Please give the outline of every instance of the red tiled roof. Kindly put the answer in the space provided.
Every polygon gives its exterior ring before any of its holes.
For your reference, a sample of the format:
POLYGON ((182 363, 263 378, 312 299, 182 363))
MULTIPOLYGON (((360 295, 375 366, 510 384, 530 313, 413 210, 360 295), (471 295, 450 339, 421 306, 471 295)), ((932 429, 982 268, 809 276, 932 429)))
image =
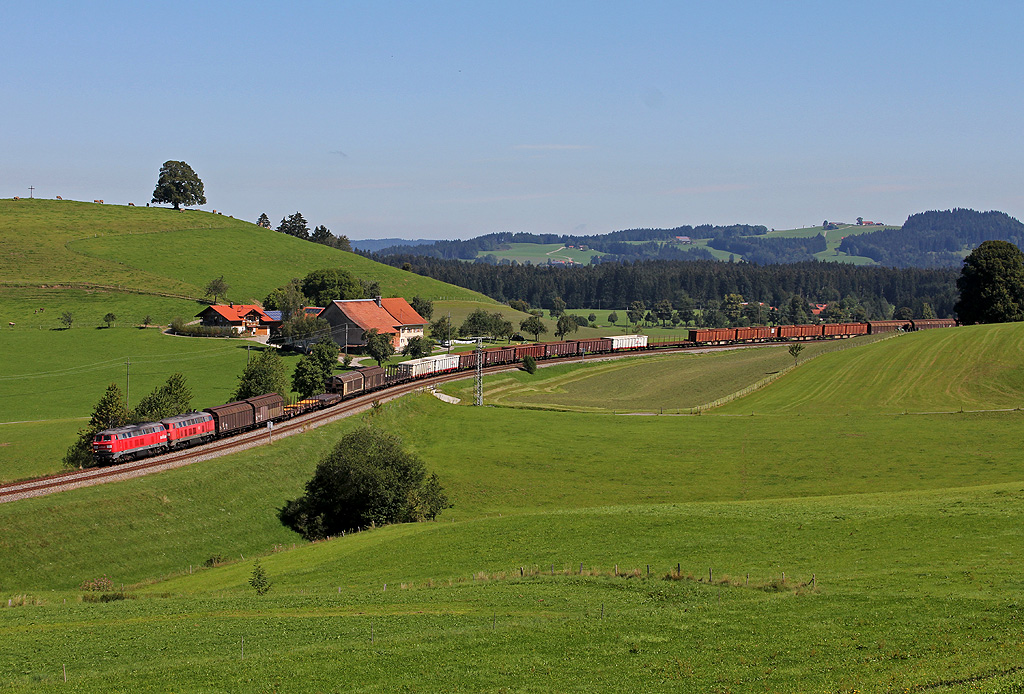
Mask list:
POLYGON ((223 317, 226 321, 234 323, 241 323, 244 316, 252 312, 257 314, 261 323, 274 322, 259 306, 253 305, 211 305, 195 316, 201 317, 211 310, 223 317))
POLYGON ((427 321, 415 311, 405 299, 400 297, 394 298, 383 298, 381 302, 384 309, 396 319, 398 325, 426 325, 427 321))
POLYGON ((374 300, 365 299, 363 300, 337 300, 333 303, 351 320, 364 330, 376 328, 380 333, 397 333, 395 319, 388 312, 377 306, 374 300))

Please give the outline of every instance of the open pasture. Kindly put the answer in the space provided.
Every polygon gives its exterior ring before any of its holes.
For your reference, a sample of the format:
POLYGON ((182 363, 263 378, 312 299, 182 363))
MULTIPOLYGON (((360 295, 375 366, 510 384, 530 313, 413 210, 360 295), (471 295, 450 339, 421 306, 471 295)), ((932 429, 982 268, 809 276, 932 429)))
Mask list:
MULTIPOLYGON (((1024 586, 1019 576, 1024 480, 1017 444, 1024 414, 1017 411, 913 416, 859 410, 798 412, 768 416, 636 416, 450 406, 422 393, 387 404, 376 414, 350 419, 240 454, 128 482, 0 506, 1 596, 13 602, 0 612, 0 685, 11 691, 166 689, 329 691, 338 688, 427 691, 591 691, 611 688, 650 691, 1019 691, 1024 685, 1019 607, 1024 586), (343 432, 365 420, 401 435, 441 478, 455 504, 437 522, 387 527, 308 546, 276 522, 276 509, 300 492, 316 461, 343 432), (106 575, 132 598, 105 604, 80 602, 79 583, 106 575), (269 594, 258 598, 247 584, 257 554, 273 585, 269 594), (217 568, 197 568, 213 555, 228 561, 217 568), (684 580, 664 580, 678 563, 684 580)), ((865 352, 884 352, 933 337, 923 332, 815 359, 778 381, 783 384, 817 363, 865 352)), ((999 363, 1017 348, 1014 340, 995 338, 977 358, 999 363)), ((922 382, 918 392, 943 392, 959 372, 946 372, 948 378, 922 382)), ((860 381, 838 381, 832 386, 852 401, 860 381)), ((905 373, 931 372, 921 356, 905 373)), ((861 369, 862 382, 890 376, 861 369)))
POLYGON ((105 604, 81 603, 73 591, 29 595, 29 605, 3 610, 0 622, 2 683, 7 691, 166 691, 186 682, 195 690, 329 691, 352 686, 362 691, 552 691, 864 691, 1009 691, 1024 685, 1019 663, 1024 655, 1016 609, 1022 587, 1015 568, 1024 493, 1019 484, 976 489, 783 501, 615 507, 387 528, 264 556, 261 561, 274 586, 260 598, 247 585, 253 557, 152 585, 125 587, 134 598, 105 604), (680 564, 684 580, 664 580, 680 564))
MULTIPOLYGON (((193 393, 193 405, 198 409, 228 402, 248 359, 247 349, 263 349, 262 345, 241 339, 196 338, 167 336, 154 329, 127 327, 100 328, 83 326, 64 330, 17 329, 0 331, 0 353, 17 356, 0 375, 0 480, 7 481, 59 471, 62 456, 110 383, 116 383, 126 391, 126 361, 130 360, 130 406, 136 403, 175 372, 183 372, 193 393)), ((286 353, 282 355, 290 373, 298 356, 286 353)))
MULTIPOLYGON (((936 489, 1016 482, 1022 473, 1016 447, 1023 415, 1015 412, 982 415, 801 417, 785 422, 773 417, 636 417, 451 406, 424 393, 386 404, 373 423, 401 436, 441 478, 456 506, 442 514, 443 522, 619 505, 735 501, 936 489)), ((274 510, 300 494, 317 461, 344 432, 359 422, 349 419, 236 455, 139 479, 0 505, 0 524, 8 530, 0 542, 6 565, 0 568, 0 585, 6 589, 73 588, 88 578, 105 573, 130 584, 200 564, 213 554, 249 556, 298 538, 278 524, 274 510)))
POLYGON ((746 413, 803 414, 869 412, 927 412, 1024 407, 1024 366, 1020 359, 1024 343, 1024 322, 930 330, 898 336, 872 348, 822 356, 798 368, 786 377, 743 399, 723 406, 719 411, 726 413, 746 413))
MULTIPOLYGON (((534 376, 520 370, 485 377, 485 402, 494 405, 583 412, 689 413, 693 409, 737 392, 753 383, 778 373, 794 363, 786 344, 699 353, 661 354, 603 360, 596 356, 590 364, 584 359, 571 364, 544 365, 534 376)), ((862 342, 846 340, 808 343, 801 357, 807 359, 831 350, 864 346, 862 342)), ((440 389, 471 404, 474 382, 467 380, 447 384, 440 389)))

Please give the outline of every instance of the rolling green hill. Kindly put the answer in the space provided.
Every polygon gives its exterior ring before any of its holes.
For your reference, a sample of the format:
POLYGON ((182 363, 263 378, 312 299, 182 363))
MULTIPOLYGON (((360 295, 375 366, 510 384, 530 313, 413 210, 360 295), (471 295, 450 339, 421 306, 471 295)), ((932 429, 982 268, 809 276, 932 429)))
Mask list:
POLYGON ((815 414, 820 413, 884 412, 889 413, 947 411, 999 408, 1016 408, 1024 406, 1024 366, 1019 358, 1024 345, 1024 323, 972 326, 918 332, 887 340, 873 348, 826 355, 802 365, 786 377, 751 395, 722 407, 720 412, 735 413, 815 414))
POLYGON ((189 321, 207 304, 189 297, 201 297, 206 282, 223 274, 231 288, 226 299, 246 303, 256 302, 292 278, 322 267, 345 267, 360 279, 379 282, 385 295, 456 299, 463 305, 497 310, 501 306, 483 295, 224 216, 204 212, 43 200, 0 200, 0 351, 4 356, 4 369, 0 377, 0 481, 58 471, 61 456, 107 385, 113 381, 126 388, 126 360, 132 359, 132 395, 135 402, 178 370, 185 374, 195 393, 194 404, 200 408, 221 403, 230 395, 245 364, 249 342, 177 338, 138 328, 148 316, 151 326, 166 325, 178 315, 189 321), (74 316, 71 330, 64 330, 59 317, 66 311, 74 316), (117 317, 113 328, 106 328, 103 317, 110 312, 117 317))
POLYGON ((201 297, 207 281, 223 274, 231 289, 227 299, 247 303, 260 298, 292 278, 323 267, 344 267, 361 279, 378 282, 389 295, 492 301, 479 294, 374 262, 361 257, 291 237, 244 221, 200 211, 175 212, 164 208, 127 207, 65 201, 33 200, 0 200, 0 285, 29 286, 83 283, 188 297, 201 297))

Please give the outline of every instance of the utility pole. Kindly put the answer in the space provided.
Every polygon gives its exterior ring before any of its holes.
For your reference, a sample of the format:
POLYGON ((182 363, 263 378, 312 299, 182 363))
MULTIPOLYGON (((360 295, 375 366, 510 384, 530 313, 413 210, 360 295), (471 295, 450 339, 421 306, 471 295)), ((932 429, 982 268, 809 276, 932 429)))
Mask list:
POLYGON ((30 199, 33 199, 34 187, 35 186, 29 186, 30 194, 30 199))
POLYGON ((451 355, 451 314, 450 309, 447 314, 447 325, 448 329, 447 342, 447 353, 451 355))
POLYGON ((483 361, 482 338, 477 338, 477 346, 475 351, 477 359, 476 361, 475 384, 475 406, 483 406, 483 361))
POLYGON ((345 355, 348 356, 348 333, 349 325, 347 321, 345 324, 345 355))
POLYGON ((126 357, 126 409, 130 411, 130 357, 126 357))

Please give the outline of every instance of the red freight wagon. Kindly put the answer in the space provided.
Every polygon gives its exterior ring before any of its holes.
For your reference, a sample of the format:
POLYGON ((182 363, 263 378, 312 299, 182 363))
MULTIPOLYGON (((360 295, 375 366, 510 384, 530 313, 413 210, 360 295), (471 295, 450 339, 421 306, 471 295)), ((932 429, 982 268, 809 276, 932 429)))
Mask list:
POLYGON ((841 337, 867 334, 869 326, 865 323, 838 323, 836 324, 825 324, 822 326, 823 330, 823 336, 837 336, 841 337))
POLYGON ((515 348, 516 361, 522 360, 526 356, 531 356, 536 359, 543 359, 545 356, 545 345, 541 344, 536 344, 532 345, 522 345, 515 348))
POLYGON ((546 343, 546 357, 552 357, 571 356, 576 354, 577 346, 576 341, 568 341, 566 342, 558 342, 546 343))
POLYGON ((735 339, 739 341, 763 341, 775 339, 778 330, 774 327, 762 326, 753 326, 751 327, 742 327, 736 328, 736 335, 735 339))
POLYGON ((459 354, 459 369, 464 370, 475 369, 477 362, 477 355, 475 351, 471 351, 469 352, 464 352, 459 354))
POLYGON ((606 353, 612 351, 612 340, 608 338, 592 338, 590 339, 582 339, 578 340, 578 351, 582 353, 606 353))
POLYGON ((515 347, 509 347, 500 348, 492 348, 484 350, 484 365, 489 366, 510 363, 515 361, 515 347))
POLYGON ((801 325, 786 325, 778 327, 778 336, 784 339, 822 337, 822 326, 815 324, 803 324, 801 325))
POLYGON ((953 319, 913 319, 912 324, 914 330, 919 330, 937 328, 954 327, 957 322, 953 319))
POLYGON ((121 460, 129 460, 139 456, 159 453, 167 450, 167 431, 161 423, 149 422, 141 424, 120 427, 99 432, 94 437, 92 446, 95 458, 101 462, 117 462, 121 460))
POLYGON ((735 340, 736 328, 718 328, 716 329, 690 329, 688 332, 690 342, 701 343, 731 342, 735 340))
POLYGON ((906 331, 911 329, 910 321, 906 320, 883 320, 881 321, 868 321, 868 330, 869 334, 877 334, 891 332, 902 330, 906 331))
POLYGON ((167 431, 168 446, 173 449, 215 438, 215 425, 213 417, 205 412, 193 412, 162 419, 161 422, 167 431))

